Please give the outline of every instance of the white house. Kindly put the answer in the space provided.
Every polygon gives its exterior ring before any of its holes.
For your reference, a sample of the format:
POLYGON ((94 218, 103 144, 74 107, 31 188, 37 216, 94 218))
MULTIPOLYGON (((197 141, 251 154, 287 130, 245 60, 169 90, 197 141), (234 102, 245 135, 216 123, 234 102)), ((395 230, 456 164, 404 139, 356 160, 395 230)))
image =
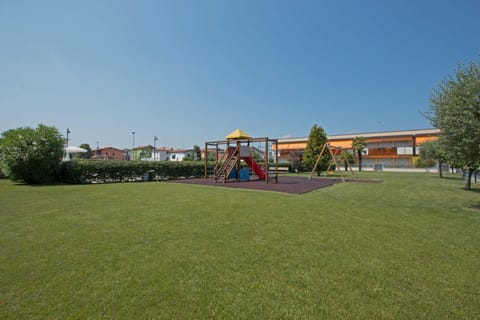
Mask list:
POLYGON ((192 158, 193 154, 193 150, 189 149, 180 149, 174 148, 160 147, 155 150, 155 152, 152 152, 152 160, 155 161, 183 161, 185 157, 189 158, 188 157, 192 158))

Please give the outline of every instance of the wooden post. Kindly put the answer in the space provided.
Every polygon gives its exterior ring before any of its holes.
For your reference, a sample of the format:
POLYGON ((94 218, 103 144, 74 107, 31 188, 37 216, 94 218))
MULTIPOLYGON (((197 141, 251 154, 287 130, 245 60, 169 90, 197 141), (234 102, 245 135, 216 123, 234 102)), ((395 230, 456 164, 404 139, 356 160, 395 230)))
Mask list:
POLYGON ((347 160, 348 167, 350 171, 353 178, 356 179, 357 179, 356 175, 355 175, 353 170, 349 161, 347 160))
POLYGON ((339 172, 341 176, 342 182, 345 182, 345 179, 343 175, 340 170, 338 163, 336 159, 337 150, 335 150, 335 154, 334 155, 330 147, 328 147, 330 154, 331 155, 336 167, 336 171, 337 169, 338 171, 339 172))
POLYGON ((206 180, 208 176, 207 172, 208 168, 208 145, 209 144, 205 143, 205 155, 204 153, 205 159, 205 173, 204 177, 206 180))
MULTIPOLYGON (((215 162, 215 167, 217 168, 219 160, 219 148, 218 143, 216 143, 216 147, 215 162)), ((215 176, 217 173, 218 172, 215 172, 215 176)))
POLYGON ((323 155, 324 152, 326 147, 327 147, 328 143, 325 143, 322 148, 320 153, 313 168, 311 173, 308 179, 308 181, 310 181, 312 177, 314 172, 318 165, 322 155, 323 155))
POLYGON ((269 164, 268 147, 268 138, 266 138, 265 145, 265 164, 266 182, 268 185, 269 181, 269 172, 268 168, 269 164))
POLYGON ((236 145, 237 143, 238 153, 238 158, 236 164, 236 181, 239 182, 240 180, 240 157, 241 141, 239 140, 238 139, 236 145))
MULTIPOLYGON (((247 165, 247 167, 249 171, 248 177, 248 181, 250 181, 250 177, 252 174, 252 172, 253 168, 250 168, 250 165, 247 165)), ((249 157, 250 155, 250 140, 247 141, 247 145, 249 152, 249 157)))
MULTIPOLYGON (((277 184, 278 182, 278 140, 275 140, 275 171, 275 180, 277 184)), ((273 143, 273 140, 272 141, 273 143)))

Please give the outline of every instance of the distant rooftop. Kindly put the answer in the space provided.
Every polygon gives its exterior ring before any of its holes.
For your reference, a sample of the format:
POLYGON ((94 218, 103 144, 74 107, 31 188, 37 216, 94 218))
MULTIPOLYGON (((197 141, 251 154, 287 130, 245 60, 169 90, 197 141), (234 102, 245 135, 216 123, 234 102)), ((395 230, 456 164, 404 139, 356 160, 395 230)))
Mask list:
MULTIPOLYGON (((352 139, 356 137, 361 136, 367 138, 375 138, 401 136, 426 135, 436 134, 440 133, 440 129, 434 128, 428 129, 404 130, 396 131, 374 132, 361 133, 345 134, 331 135, 327 135, 327 140, 337 140, 352 139)), ((309 138, 307 137, 301 137, 297 138, 278 138, 279 143, 284 143, 303 142, 309 138)))

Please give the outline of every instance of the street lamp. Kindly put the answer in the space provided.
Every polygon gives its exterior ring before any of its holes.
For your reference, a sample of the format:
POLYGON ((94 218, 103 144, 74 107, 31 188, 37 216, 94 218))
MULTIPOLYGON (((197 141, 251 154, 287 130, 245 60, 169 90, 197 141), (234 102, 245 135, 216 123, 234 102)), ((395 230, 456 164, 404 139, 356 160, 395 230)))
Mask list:
POLYGON ((133 153, 135 146, 135 131, 132 131, 133 141, 132 145, 131 160, 135 160, 133 158, 133 153))
POLYGON ((154 136, 154 142, 153 155, 153 159, 155 162, 156 158, 155 156, 156 154, 156 141, 158 140, 157 136, 154 136))
POLYGON ((67 128, 66 134, 67 132, 66 139, 66 147, 68 147, 69 136, 70 132, 71 132, 69 128, 67 128))

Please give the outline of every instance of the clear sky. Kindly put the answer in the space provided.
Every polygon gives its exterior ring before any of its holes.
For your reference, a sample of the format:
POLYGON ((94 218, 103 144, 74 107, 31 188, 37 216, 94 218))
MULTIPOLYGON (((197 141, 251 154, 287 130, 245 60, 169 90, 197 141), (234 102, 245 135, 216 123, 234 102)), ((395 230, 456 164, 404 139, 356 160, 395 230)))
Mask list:
POLYGON ((69 128, 71 145, 88 143, 92 146, 132 147, 132 129, 136 132, 136 145, 153 144, 153 136, 158 136, 157 146, 189 147, 222 138, 237 127, 256 137, 305 137, 315 122, 331 134, 430 128, 430 124, 419 112, 427 110, 432 90, 462 62, 479 61, 480 41, 480 0, 356 1, 303 1, 221 0, 124 1, 116 0, 48 1, 0 0, 0 131, 42 123, 55 126, 63 133, 69 128))

